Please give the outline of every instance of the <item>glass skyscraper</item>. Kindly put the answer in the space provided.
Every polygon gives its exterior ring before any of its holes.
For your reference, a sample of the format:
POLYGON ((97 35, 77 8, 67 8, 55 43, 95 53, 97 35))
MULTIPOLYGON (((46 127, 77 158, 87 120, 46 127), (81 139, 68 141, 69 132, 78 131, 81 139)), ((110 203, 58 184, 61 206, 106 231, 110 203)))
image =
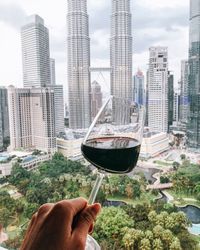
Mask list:
POLYGON ((28 17, 25 25, 21 29, 22 50, 23 68, 23 75, 24 87, 45 87, 51 85, 50 66, 50 62, 49 39, 49 33, 48 29, 44 25, 44 21, 39 15, 33 15, 28 17))
POLYGON ((188 143, 189 148, 200 148, 200 0, 190 0, 190 24, 189 45, 189 76, 188 83, 189 105, 189 111, 187 131, 188 143))
POLYGON ((87 8, 87 0, 68 0, 67 29, 67 43, 68 65, 68 84, 69 118, 69 124, 70 128, 74 129, 85 128, 89 127, 91 120, 91 96, 90 73, 90 45, 89 30, 87 8))
POLYGON ((110 51, 111 77, 111 94, 120 97, 130 99, 132 100, 133 96, 132 77, 132 36, 131 31, 132 27, 131 23, 130 0, 112 0, 111 30, 110 51))

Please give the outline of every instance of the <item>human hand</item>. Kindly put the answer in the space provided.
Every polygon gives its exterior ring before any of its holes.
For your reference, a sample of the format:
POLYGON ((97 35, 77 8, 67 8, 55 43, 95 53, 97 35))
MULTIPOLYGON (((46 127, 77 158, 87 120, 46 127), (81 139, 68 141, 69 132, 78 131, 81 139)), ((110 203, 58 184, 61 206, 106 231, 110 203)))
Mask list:
POLYGON ((83 250, 85 247, 87 234, 92 231, 94 221, 101 208, 100 204, 87 205, 87 201, 81 197, 76 199, 68 200, 64 200, 54 204, 49 203, 41 206, 38 211, 33 216, 27 231, 23 242, 20 250, 83 250))

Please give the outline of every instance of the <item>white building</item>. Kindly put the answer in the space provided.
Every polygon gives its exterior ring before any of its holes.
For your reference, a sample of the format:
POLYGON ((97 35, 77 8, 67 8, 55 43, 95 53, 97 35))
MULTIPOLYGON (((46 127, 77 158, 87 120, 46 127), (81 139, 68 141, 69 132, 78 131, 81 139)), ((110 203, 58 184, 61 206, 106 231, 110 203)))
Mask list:
POLYGON ((130 99, 132 100, 133 93, 132 80, 132 36, 131 31, 132 27, 131 23, 130 0, 122 0, 120 1, 116 0, 112 0, 111 28, 110 51, 111 78, 111 94, 120 97, 130 99))
POLYGON ((51 81, 51 85, 56 85, 56 80, 55 65, 55 59, 51 58, 50 59, 50 69, 51 81))
POLYGON ((67 29, 67 44, 68 66, 68 83, 69 117, 69 126, 74 129, 81 128, 89 128, 91 121, 91 97, 90 70, 89 72, 90 64, 90 46, 89 29, 87 9, 87 0, 68 0, 67 29))
POLYGON ((73 160, 78 160, 82 158, 83 158, 81 151, 81 144, 83 140, 83 138, 75 139, 76 138, 67 139, 57 138, 57 151, 63 154, 64 156, 73 160))
POLYGON ((11 86, 8 89, 9 118, 10 122, 10 135, 11 143, 10 148, 11 150, 20 149, 33 149, 35 148, 44 151, 48 153, 54 153, 56 150, 55 120, 54 88, 44 88, 18 89, 11 86))
POLYGON ((51 160, 52 156, 49 154, 44 154, 35 156, 25 152, 26 155, 22 156, 24 157, 17 157, 11 160, 6 163, 0 163, 0 178, 2 177, 9 176, 11 173, 13 165, 16 164, 18 158, 22 159, 21 160, 21 162, 19 164, 20 166, 24 168, 28 171, 29 171, 33 170, 37 168, 39 164, 45 161, 51 160))
POLYGON ((145 132, 143 136, 142 144, 141 146, 140 157, 145 158, 149 158, 154 157, 166 151, 170 148, 169 145, 169 139, 167 134, 163 132, 145 132))
POLYGON ((148 125, 152 131, 167 132, 168 130, 168 52, 167 47, 152 47, 149 49, 150 53, 149 63, 148 86, 148 125))
POLYGON ((23 68, 23 75, 24 87, 43 87, 47 86, 51 84, 50 67, 50 63, 49 40, 49 33, 48 29, 44 25, 44 20, 40 16, 36 15, 32 15, 27 18, 26 23, 21 29, 22 50, 23 68))

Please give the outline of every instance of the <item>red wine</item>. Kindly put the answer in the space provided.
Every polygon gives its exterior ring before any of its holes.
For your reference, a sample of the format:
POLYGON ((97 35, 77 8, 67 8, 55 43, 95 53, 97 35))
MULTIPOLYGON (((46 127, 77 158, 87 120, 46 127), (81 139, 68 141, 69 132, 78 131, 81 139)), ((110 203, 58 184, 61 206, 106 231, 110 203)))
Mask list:
POLYGON ((132 138, 124 137, 102 137, 100 138, 96 138, 90 139, 81 145, 81 149, 84 156, 88 161, 98 168, 107 172, 114 173, 127 173, 131 171, 136 165, 138 158, 140 150, 140 143, 136 140, 132 138))

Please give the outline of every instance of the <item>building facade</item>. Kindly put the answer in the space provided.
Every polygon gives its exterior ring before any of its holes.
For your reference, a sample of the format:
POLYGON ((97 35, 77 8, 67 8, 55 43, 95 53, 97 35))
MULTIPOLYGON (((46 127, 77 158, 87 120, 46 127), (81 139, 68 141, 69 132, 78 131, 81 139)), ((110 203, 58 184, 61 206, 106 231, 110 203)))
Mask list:
POLYGON ((44 88, 24 88, 18 89, 11 86, 8 89, 9 120, 10 122, 10 137, 11 141, 10 150, 23 149, 27 150, 36 149, 41 150, 50 153, 54 153, 56 150, 55 120, 55 118, 54 90, 50 87, 44 88))
POLYGON ((89 69, 90 67, 90 46, 89 29, 87 9, 87 0, 68 0, 67 27, 67 47, 68 69, 68 84, 69 118, 69 124, 70 128, 74 129, 81 128, 89 128, 91 121, 91 92, 90 73, 89 69))
POLYGON ((149 63, 148 84, 148 125, 152 131, 167 132, 168 130, 168 51, 167 47, 152 47, 149 49, 150 53, 149 63))
POLYGON ((134 75, 133 86, 133 100, 136 102, 141 105, 145 105, 145 93, 144 80, 144 76, 142 71, 138 69, 138 72, 134 75))
POLYGON ((9 131, 9 119, 8 106, 8 102, 7 89, 3 87, 0 87, 0 150, 2 150, 9 142, 9 138, 10 134, 9 131))
POLYGON ((51 58, 50 59, 50 71, 51 81, 51 85, 56 85, 56 80, 55 65, 55 59, 51 58))
POLYGON ((131 19, 130 4, 130 0, 122 0, 120 1, 116 0, 112 0, 111 28, 110 51, 111 80, 111 94, 118 97, 126 98, 132 100, 133 98, 132 75, 132 36, 131 29, 132 31, 131 19))
POLYGON ((200 69, 200 21, 199 23, 200 15, 200 0, 190 0, 190 21, 189 44, 189 72, 188 87, 189 101, 188 124, 187 129, 188 147, 198 149, 200 146, 200 69))
POLYGON ((141 146, 140 157, 148 159, 156 156, 168 150, 169 150, 169 139, 167 134, 162 132, 152 132, 148 131, 150 132, 144 132, 143 138, 141 146))
POLYGON ((54 99, 55 117, 55 131, 57 137, 60 133, 64 132, 64 101, 63 90, 63 86, 61 85, 52 85, 51 87, 54 91, 54 99))
POLYGON ((174 93, 174 102, 173 107, 174 105, 173 110, 173 117, 174 125, 178 126, 178 124, 180 120, 180 94, 179 90, 176 90, 174 93))
POLYGON ((188 60, 182 60, 181 63, 181 73, 180 90, 180 121, 182 125, 186 127, 188 118, 188 114, 189 108, 188 110, 189 105, 188 94, 188 83, 189 69, 188 60))
POLYGON ((51 85, 50 64, 49 39, 49 33, 48 29, 44 25, 44 20, 40 16, 36 15, 32 15, 27 18, 26 23, 21 29, 22 54, 23 68, 23 77, 24 87, 30 88, 33 87, 43 87, 51 85))
POLYGON ((173 124, 173 120, 174 106, 174 76, 169 70, 168 75, 168 130, 169 132, 169 127, 173 124))
POLYGON ((96 81, 93 81, 91 87, 91 106, 92 118, 96 118, 95 117, 102 106, 102 95, 101 88, 100 84, 96 81))

